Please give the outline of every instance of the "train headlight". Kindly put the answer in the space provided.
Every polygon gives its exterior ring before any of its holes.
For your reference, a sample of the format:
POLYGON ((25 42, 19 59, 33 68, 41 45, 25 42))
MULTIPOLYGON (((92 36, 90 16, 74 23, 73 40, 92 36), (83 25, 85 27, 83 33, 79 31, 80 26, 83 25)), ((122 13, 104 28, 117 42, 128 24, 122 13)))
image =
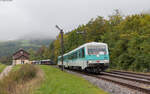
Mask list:
POLYGON ((92 63, 92 61, 89 61, 89 63, 92 63))
POLYGON ((100 55, 95 55, 98 57, 100 57, 100 55))
POLYGON ((109 63, 109 61, 108 60, 104 60, 105 63, 109 63))

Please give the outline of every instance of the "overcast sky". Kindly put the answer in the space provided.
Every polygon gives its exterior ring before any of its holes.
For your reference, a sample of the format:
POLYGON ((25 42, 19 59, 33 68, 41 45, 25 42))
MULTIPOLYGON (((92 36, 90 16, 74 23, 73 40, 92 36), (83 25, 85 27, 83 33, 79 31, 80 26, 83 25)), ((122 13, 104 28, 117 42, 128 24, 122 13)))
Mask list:
POLYGON ((78 26, 78 25, 87 23, 91 18, 95 18, 97 16, 102 16, 107 17, 107 16, 112 14, 114 9, 120 9, 123 14, 125 15, 139 13, 150 10, 150 0, 11 0, 13 1, 5 0, 0 0, 0 40, 9 40, 16 39, 27 34, 36 35, 38 36, 37 33, 41 35, 42 36, 48 35, 55 38, 59 31, 55 28, 56 24, 60 25, 66 32, 70 31, 78 26))

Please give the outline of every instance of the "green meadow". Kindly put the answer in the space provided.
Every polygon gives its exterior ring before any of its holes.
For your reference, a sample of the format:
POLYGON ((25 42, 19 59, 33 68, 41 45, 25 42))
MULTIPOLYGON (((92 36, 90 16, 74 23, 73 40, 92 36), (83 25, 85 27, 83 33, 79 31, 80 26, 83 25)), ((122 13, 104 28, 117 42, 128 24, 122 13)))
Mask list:
POLYGON ((43 71, 45 73, 44 76, 44 80, 38 89, 35 90, 34 94, 109 94, 107 93, 95 86, 90 83, 86 80, 81 77, 71 74, 67 73, 68 72, 63 72, 60 70, 56 68, 49 66, 40 65, 40 67, 43 71))
MULTIPOLYGON (((89 82, 83 78, 79 76, 67 73, 68 72, 63 72, 59 69, 55 68, 51 66, 41 65, 30 65, 26 64, 28 65, 18 65, 13 67, 11 72, 8 76, 4 78, 6 80, 0 81, 0 94, 108 94, 108 93, 93 85, 89 82)), ((0 69, 4 69, 5 65, 0 64, 0 69)))

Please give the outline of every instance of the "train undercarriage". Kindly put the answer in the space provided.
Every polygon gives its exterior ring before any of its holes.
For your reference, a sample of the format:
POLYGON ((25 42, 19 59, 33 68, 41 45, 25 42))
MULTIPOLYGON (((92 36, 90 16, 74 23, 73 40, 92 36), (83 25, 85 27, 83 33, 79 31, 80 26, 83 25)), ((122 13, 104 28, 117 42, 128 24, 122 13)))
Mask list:
MULTIPOLYGON (((86 72, 99 74, 101 72, 105 71, 109 66, 109 64, 105 64, 103 63, 99 64, 95 63, 97 64, 88 64, 88 66, 86 68, 82 69, 81 66, 71 66, 65 67, 63 68, 76 70, 82 71, 85 71, 86 72)), ((59 65, 60 69, 62 66, 59 65)))
POLYGON ((105 71, 108 67, 110 65, 102 63, 100 64, 101 63, 96 63, 94 64, 89 64, 88 67, 85 68, 85 71, 93 73, 99 73, 105 71))

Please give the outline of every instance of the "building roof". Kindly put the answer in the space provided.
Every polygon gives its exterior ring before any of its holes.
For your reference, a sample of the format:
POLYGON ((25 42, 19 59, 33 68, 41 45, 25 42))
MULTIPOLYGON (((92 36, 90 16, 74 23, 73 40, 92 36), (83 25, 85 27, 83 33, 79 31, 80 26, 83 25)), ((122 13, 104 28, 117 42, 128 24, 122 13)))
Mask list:
POLYGON ((26 59, 29 59, 29 55, 31 55, 29 53, 24 50, 22 48, 20 49, 19 50, 13 54, 13 58, 15 60, 19 59, 19 58, 26 58, 26 59), (21 51, 23 51, 21 52, 21 51), (22 53, 22 52, 24 52, 22 53))
POLYGON ((20 55, 16 57, 13 58, 16 60, 22 57, 22 56, 26 58, 27 59, 29 59, 29 57, 25 55, 20 55))
POLYGON ((22 51, 28 54, 29 56, 30 54, 22 48, 21 48, 13 54, 13 56, 19 52, 22 51))

